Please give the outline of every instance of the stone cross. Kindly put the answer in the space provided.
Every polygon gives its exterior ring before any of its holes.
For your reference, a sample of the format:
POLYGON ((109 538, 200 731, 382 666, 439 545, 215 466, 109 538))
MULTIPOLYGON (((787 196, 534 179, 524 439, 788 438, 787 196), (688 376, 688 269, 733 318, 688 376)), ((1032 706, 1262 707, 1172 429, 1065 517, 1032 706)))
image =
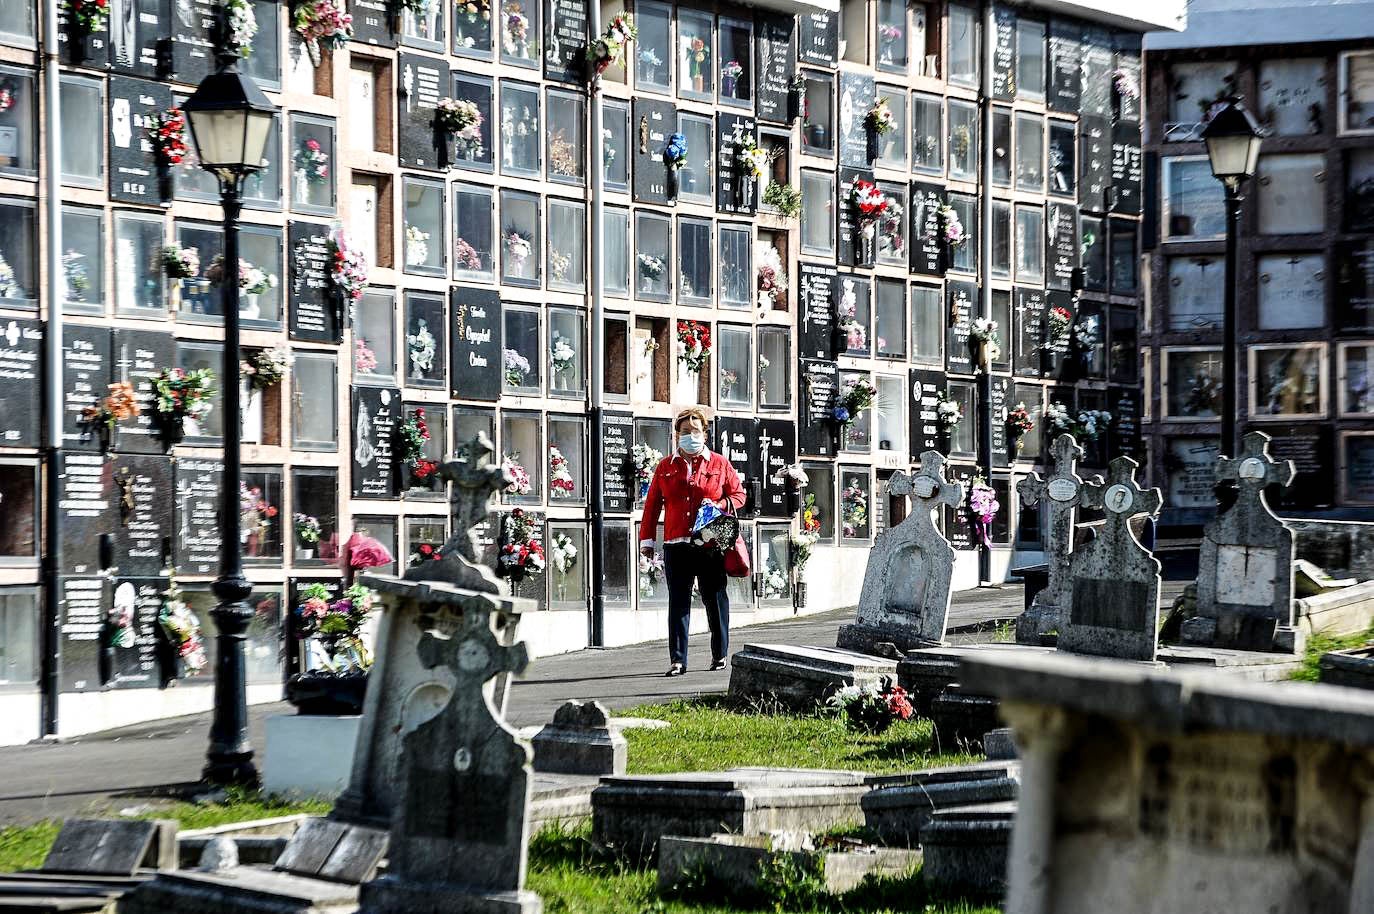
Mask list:
POLYGON ((950 604, 950 588, 955 551, 934 523, 931 513, 943 505, 957 507, 964 501, 964 485, 945 478, 945 456, 934 450, 921 454, 919 471, 913 476, 895 472, 889 484, 890 494, 911 496, 914 508, 900 524, 878 535, 869 556, 856 622, 841 627, 837 646, 874 653, 877 644, 892 643, 902 651, 942 643, 950 604))
POLYGON ((1095 480, 1083 486, 1082 506, 1105 510, 1105 520, 1097 536, 1070 554, 1069 576, 1066 592, 1066 612, 1062 615, 1057 646, 1060 650, 1152 662, 1156 653, 1159 610, 1160 562, 1142 546, 1129 526, 1131 519, 1141 515, 1156 517, 1163 502, 1158 488, 1141 489, 1134 478, 1138 463, 1122 455, 1111 461, 1107 481, 1095 480))
POLYGON ((1238 487, 1235 502, 1206 525, 1200 551, 1196 617, 1184 621, 1182 635, 1184 642, 1254 650, 1297 650, 1298 640, 1293 625, 1293 533, 1267 504, 1264 492, 1269 484, 1287 488, 1296 473, 1292 461, 1273 459, 1269 453, 1270 436, 1254 430, 1244 436, 1239 458, 1218 457, 1215 470, 1218 482, 1233 481, 1238 487))
POLYGON ((392 825, 388 875, 363 887, 361 909, 370 914, 393 914, 421 910, 486 911, 537 914, 541 906, 538 897, 524 890, 529 826, 530 748, 499 716, 485 683, 501 673, 521 673, 529 662, 524 644, 503 645, 491 625, 498 602, 486 594, 474 594, 458 603, 433 606, 417 620, 422 633, 415 649, 423 668, 440 671, 451 686, 447 701, 434 715, 415 723, 402 738, 400 798, 392 825))
POLYGON ((440 464, 436 473, 441 480, 453 483, 452 498, 455 522, 453 535, 440 549, 438 560, 423 562, 405 572, 405 580, 439 581, 485 593, 500 593, 500 585, 492 570, 480 562, 477 544, 478 528, 489 519, 492 495, 512 482, 505 468, 491 460, 496 449, 484 432, 479 432, 472 440, 458 448, 456 459, 440 464))
POLYGON ((1068 580, 1069 556, 1072 551, 1077 509, 1082 500, 1084 480, 1076 473, 1077 461, 1083 458, 1084 451, 1070 434, 1064 433, 1056 437, 1050 449, 1054 469, 1044 477, 1034 472, 1017 482, 1017 491, 1024 506, 1033 507, 1043 501, 1048 518, 1044 549, 1048 578, 1046 587, 1034 595, 1032 606, 1017 618, 1017 640, 1022 643, 1039 644, 1042 635, 1059 628, 1068 580))

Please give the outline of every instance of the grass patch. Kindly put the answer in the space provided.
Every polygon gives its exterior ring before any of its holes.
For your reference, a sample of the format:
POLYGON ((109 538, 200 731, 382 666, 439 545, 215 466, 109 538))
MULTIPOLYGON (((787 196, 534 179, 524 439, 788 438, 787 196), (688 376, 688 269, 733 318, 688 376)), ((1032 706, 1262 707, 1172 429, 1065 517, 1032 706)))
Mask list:
POLYGON ((1319 662, 1322 655, 1332 651, 1344 650, 1361 646, 1374 641, 1374 625, 1366 632, 1354 635, 1332 636, 1320 633, 1314 634, 1308 638, 1302 666, 1288 677, 1292 680, 1314 682, 1319 681, 1319 662))
POLYGON ((621 713, 625 715, 668 721, 671 726, 661 730, 635 728, 623 731, 628 743, 628 769, 630 774, 655 774, 685 771, 714 771, 747 766, 762 766, 860 770, 872 773, 889 773, 943 765, 960 764, 982 758, 981 747, 938 745, 930 720, 899 721, 881 735, 851 732, 839 718, 822 714, 760 713, 725 696, 710 696, 639 707, 621 713))
POLYGON ((656 871, 600 853, 589 841, 590 828, 571 829, 553 826, 538 833, 531 842, 528 887, 542 896, 547 914, 801 914, 891 914, 898 911, 916 914, 998 914, 995 907, 930 897, 917 873, 896 879, 872 880, 839 897, 817 893, 813 878, 783 866, 768 874, 766 893, 747 901, 725 898, 720 891, 702 883, 665 896, 658 893, 656 871))
MULTIPOLYGON (((332 808, 332 802, 320 800, 282 800, 266 797, 255 791, 230 788, 224 802, 201 804, 186 802, 173 802, 158 806, 127 818, 142 819, 176 819, 182 830, 202 829, 237 822, 303 813, 322 815, 332 808)), ((61 822, 47 820, 31 825, 0 828, 0 872, 11 872, 39 867, 59 832, 61 822)), ((98 809, 82 815, 96 817, 113 815, 112 811, 98 809)))

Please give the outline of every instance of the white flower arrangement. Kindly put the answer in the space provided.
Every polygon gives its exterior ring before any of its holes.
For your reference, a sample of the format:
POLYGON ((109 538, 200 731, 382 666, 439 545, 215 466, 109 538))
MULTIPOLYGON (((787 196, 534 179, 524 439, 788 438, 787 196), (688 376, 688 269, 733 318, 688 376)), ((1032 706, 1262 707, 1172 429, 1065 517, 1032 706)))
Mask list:
POLYGON ((424 265, 429 260, 429 251, 428 244, 431 234, 422 230, 418 226, 406 225, 405 230, 405 258, 407 266, 424 265))
POLYGON ((941 390, 938 397, 936 409, 936 418, 939 425, 944 429, 948 430, 954 428, 963 418, 962 408, 958 402, 949 398, 945 392, 941 390))
POLYGON ((803 488, 808 484, 809 478, 804 466, 799 462, 786 466, 781 475, 784 479, 788 481, 798 488, 803 488))
POLYGON ((770 564, 764 573, 763 582, 763 599, 770 599, 787 596, 789 590, 789 583, 787 577, 779 567, 770 564))
POLYGON ((641 252, 636 255, 641 274, 651 280, 657 280, 663 275, 665 268, 665 261, 661 258, 655 257, 646 253, 641 252))
POLYGON ((550 562, 555 571, 561 575, 566 575, 575 567, 579 552, 570 536, 561 532, 556 532, 550 540, 550 562))
POLYGON ((416 331, 407 335, 407 341, 410 361, 415 372, 421 375, 427 373, 433 369, 437 346, 437 341, 429 329, 425 320, 419 319, 416 331))
POLYGON ((569 371, 574 367, 576 352, 570 340, 557 331, 553 331, 550 352, 553 371, 557 374, 569 371))

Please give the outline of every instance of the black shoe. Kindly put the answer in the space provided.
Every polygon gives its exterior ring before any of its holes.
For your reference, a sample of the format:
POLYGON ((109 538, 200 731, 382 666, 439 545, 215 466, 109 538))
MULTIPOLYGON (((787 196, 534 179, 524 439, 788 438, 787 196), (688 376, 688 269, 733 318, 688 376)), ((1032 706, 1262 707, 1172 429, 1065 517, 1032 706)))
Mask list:
POLYGON ((685 666, 681 664, 673 663, 665 674, 666 677, 674 677, 682 675, 686 672, 685 666))
POLYGON ((727 661, 724 657, 713 661, 709 669, 712 671, 724 670, 727 666, 727 661))

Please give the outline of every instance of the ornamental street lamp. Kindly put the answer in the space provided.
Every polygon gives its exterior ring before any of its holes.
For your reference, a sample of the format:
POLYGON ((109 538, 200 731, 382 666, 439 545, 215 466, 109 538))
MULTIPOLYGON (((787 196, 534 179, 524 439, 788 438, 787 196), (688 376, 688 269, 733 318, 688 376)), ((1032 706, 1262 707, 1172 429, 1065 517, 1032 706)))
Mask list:
POLYGON ((1208 121, 1202 132, 1207 147, 1213 175, 1224 184, 1226 205, 1226 240, 1222 354, 1224 369, 1220 453, 1233 458, 1237 452, 1237 363, 1236 320, 1237 234, 1243 183, 1255 173, 1261 140, 1261 128, 1242 104, 1239 96, 1232 96, 1208 121))
POLYGON ((221 50, 218 71, 206 77, 183 106, 200 165, 218 179, 224 214, 223 272, 221 284, 224 338, 221 378, 224 414, 224 464, 219 512, 221 542, 219 574, 211 587, 218 601, 211 614, 218 628, 213 720, 203 779, 214 784, 256 784, 259 780, 248 738, 244 641, 253 614, 246 601, 252 589, 244 576, 241 550, 239 490, 241 485, 240 439, 240 268, 238 230, 242 179, 262 167, 263 153, 277 110, 251 78, 237 71, 237 53, 221 50))

